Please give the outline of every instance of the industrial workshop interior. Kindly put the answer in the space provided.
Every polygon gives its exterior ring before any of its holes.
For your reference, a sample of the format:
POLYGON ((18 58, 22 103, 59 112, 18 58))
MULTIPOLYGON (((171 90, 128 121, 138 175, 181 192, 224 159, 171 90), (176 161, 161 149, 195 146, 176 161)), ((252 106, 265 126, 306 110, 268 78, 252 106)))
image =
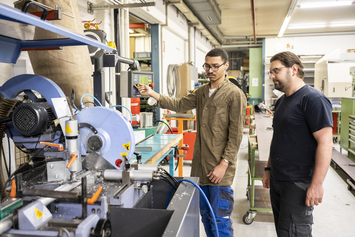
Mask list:
MULTIPOLYGON (((354 214, 355 208, 355 1, 349 0, 76 0, 0 0, 0 132, 2 137, 0 179, 0 237, 35 236, 93 237, 100 236, 133 237, 200 237, 213 236, 206 233, 200 212, 200 200, 207 198, 203 192, 200 178, 190 175, 197 144, 201 144, 200 124, 203 119, 196 108, 182 112, 165 109, 163 101, 197 97, 200 87, 208 88, 214 84, 208 73, 226 70, 222 80, 246 98, 245 110, 239 112, 243 121, 238 135, 242 138, 236 157, 229 160, 219 156, 220 162, 236 166, 232 185, 234 204, 230 207, 229 224, 232 231, 227 235, 218 234, 219 223, 210 204, 208 209, 214 236, 252 236, 273 237, 280 236, 276 230, 269 189, 263 187, 262 179, 269 168, 270 146, 274 131, 273 122, 278 100, 287 96, 276 88, 275 77, 290 68, 280 66, 276 68, 271 58, 276 54, 287 51, 296 55, 303 65, 305 86, 320 92, 329 101, 332 123, 331 159, 323 184, 324 192, 322 202, 314 206, 312 235, 293 235, 299 236, 332 237, 336 236, 349 237, 355 236, 354 214), (221 56, 206 56, 212 49, 224 49, 229 59, 220 65, 208 65, 207 58, 221 58, 221 56), (160 94, 161 100, 142 95, 141 88, 160 94)), ((215 124, 208 128, 213 132, 220 126, 215 124)), ((229 123, 237 118, 230 116, 229 123)))

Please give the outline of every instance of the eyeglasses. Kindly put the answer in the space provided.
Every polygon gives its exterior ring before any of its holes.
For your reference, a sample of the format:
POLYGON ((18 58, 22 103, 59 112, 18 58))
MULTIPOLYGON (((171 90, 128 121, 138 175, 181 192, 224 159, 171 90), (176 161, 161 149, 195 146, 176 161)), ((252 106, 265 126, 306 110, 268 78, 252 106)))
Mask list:
POLYGON ((202 66, 207 73, 210 69, 213 69, 211 70, 215 72, 218 71, 219 68, 225 64, 227 63, 225 61, 224 63, 218 66, 210 66, 210 65, 205 63, 205 64, 202 65, 202 66))
POLYGON ((278 74, 279 70, 279 69, 286 68, 288 67, 277 67, 279 68, 275 68, 269 71, 268 74, 269 76, 278 74))

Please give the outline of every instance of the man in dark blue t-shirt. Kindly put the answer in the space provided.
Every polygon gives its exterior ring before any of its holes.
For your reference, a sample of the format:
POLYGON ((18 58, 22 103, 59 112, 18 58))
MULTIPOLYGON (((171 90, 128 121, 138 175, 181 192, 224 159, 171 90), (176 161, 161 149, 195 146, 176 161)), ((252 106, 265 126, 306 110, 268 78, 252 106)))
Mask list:
POLYGON ((278 237, 299 236, 312 237, 313 211, 313 206, 322 202, 323 194, 323 182, 330 164, 333 143, 332 142, 332 107, 330 101, 319 91, 305 84, 303 66, 299 58, 291 52, 282 52, 273 56, 270 61, 270 79, 274 81, 275 88, 285 93, 276 103, 273 124, 274 131, 270 151, 270 155, 262 182, 265 188, 270 188, 270 194, 276 229, 278 237))

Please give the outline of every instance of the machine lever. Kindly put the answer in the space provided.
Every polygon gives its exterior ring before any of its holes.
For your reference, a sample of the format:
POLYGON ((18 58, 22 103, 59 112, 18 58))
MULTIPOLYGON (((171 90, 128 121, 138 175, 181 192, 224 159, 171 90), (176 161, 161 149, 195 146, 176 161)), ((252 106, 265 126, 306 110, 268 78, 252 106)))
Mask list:
POLYGON ((10 196, 13 198, 17 197, 16 196, 16 182, 14 178, 12 181, 10 196))
POLYGON ((63 151, 63 145, 62 144, 58 144, 45 142, 40 142, 41 145, 45 145, 55 147, 59 148, 58 149, 58 151, 63 151))
POLYGON ((92 197, 93 198, 89 198, 87 201, 88 204, 94 204, 99 196, 102 190, 102 186, 99 187, 99 188, 92 197))
POLYGON ((72 167, 71 166, 77 158, 77 155, 73 153, 72 155, 71 153, 71 159, 67 165, 66 167, 68 168, 72 167))

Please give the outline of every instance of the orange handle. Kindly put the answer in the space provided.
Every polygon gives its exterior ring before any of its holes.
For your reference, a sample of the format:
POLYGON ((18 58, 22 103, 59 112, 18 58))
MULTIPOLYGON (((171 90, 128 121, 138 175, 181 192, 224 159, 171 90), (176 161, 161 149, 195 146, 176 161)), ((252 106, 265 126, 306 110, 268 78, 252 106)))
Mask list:
POLYGON ((14 198, 16 197, 16 184, 15 180, 12 180, 12 183, 10 195, 13 199, 14 198))
POLYGON ((58 151, 63 151, 63 145, 62 144, 58 144, 45 142, 40 142, 41 145, 49 145, 47 146, 57 147, 58 149, 58 151))
POLYGON ((72 164, 73 164, 77 157, 77 155, 73 153, 72 155, 71 153, 71 160, 69 162, 66 167, 69 168, 70 168, 72 164))
POLYGON ((102 190, 102 186, 99 187, 99 188, 92 197, 93 198, 89 198, 87 201, 88 204, 94 204, 99 196, 102 190))

